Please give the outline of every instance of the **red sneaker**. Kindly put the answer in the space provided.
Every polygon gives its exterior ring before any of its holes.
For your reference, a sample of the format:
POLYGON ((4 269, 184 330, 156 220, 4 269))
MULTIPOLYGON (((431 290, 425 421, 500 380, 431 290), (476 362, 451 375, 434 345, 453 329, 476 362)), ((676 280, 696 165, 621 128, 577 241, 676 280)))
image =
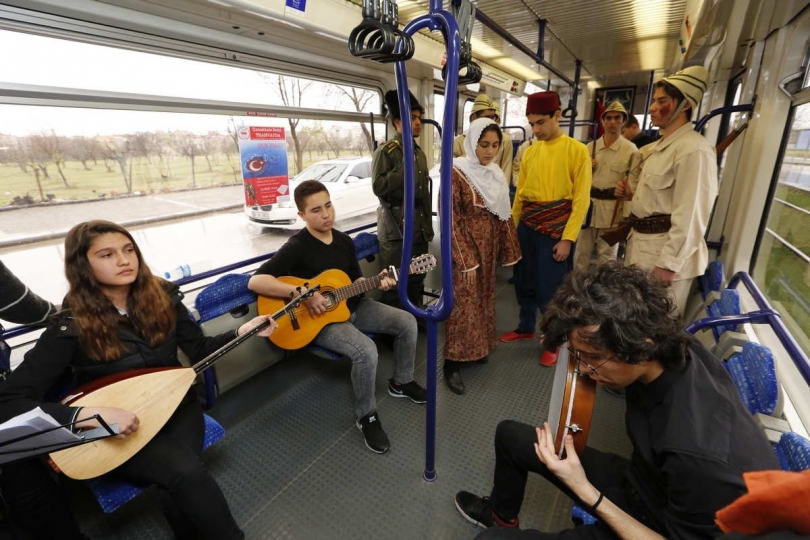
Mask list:
POLYGON ((535 337, 535 333, 532 332, 528 333, 522 333, 515 331, 511 331, 501 335, 499 339, 503 342, 509 343, 514 342, 521 340, 532 339, 535 337))
POLYGON ((558 350, 551 351, 547 350, 542 353, 539 364, 543 366, 550 367, 556 365, 558 358, 558 350))

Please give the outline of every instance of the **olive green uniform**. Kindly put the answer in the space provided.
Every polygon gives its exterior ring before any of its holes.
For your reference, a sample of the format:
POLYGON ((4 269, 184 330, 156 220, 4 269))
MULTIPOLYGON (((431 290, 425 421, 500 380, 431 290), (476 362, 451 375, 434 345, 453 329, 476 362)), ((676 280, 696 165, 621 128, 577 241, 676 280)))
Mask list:
MULTIPOLYGON (((381 206, 378 210, 378 234, 381 264, 385 267, 392 265, 398 268, 401 262, 403 221, 404 209, 403 205, 405 188, 404 183, 403 143, 401 133, 376 149, 373 156, 372 172, 373 192, 380 198, 381 206)), ((430 182, 426 156, 419 146, 414 141, 416 186, 415 190, 413 243, 412 257, 428 253, 428 244, 433 238, 434 234, 432 222, 432 203, 430 191, 430 182)), ((408 296, 414 304, 421 305, 424 279, 424 273, 409 276, 408 289, 408 296)), ((382 293, 381 301, 393 305, 399 305, 397 290, 393 289, 382 293)))

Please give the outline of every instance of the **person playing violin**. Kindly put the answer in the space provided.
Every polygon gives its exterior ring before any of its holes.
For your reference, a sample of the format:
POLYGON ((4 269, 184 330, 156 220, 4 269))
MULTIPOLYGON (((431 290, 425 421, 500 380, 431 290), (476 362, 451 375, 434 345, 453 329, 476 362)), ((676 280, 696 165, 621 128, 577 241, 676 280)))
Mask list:
POLYGON ((715 524, 715 512, 747 492, 742 473, 780 468, 775 453, 740 398, 735 385, 720 361, 682 330, 666 286, 644 270, 613 261, 594 268, 569 274, 550 304, 542 325, 547 346, 558 347, 567 342, 569 353, 579 364, 578 369, 602 386, 626 389, 626 428, 633 450, 630 459, 587 447, 577 456, 571 435, 564 440, 566 458, 560 459, 547 422, 540 428, 508 420, 499 423, 495 437, 496 460, 494 486, 488 498, 461 491, 455 495, 455 505, 464 518, 489 530, 479 535, 481 539, 505 538, 570 539, 660 538, 695 539, 713 538, 722 534, 715 524), (518 519, 529 471, 540 474, 598 519, 597 523, 555 533, 518 529, 518 519))
MULTIPOLYGON (((81 420, 98 414, 107 424, 117 424, 120 438, 125 438, 139 429, 139 418, 135 412, 109 407, 73 407, 44 401, 55 385, 68 378, 71 385, 81 385, 102 377, 141 368, 181 367, 177 352, 178 347, 193 361, 199 360, 270 317, 257 317, 234 330, 207 338, 189 315, 178 287, 152 274, 131 234, 121 226, 107 221, 88 221, 75 226, 68 232, 65 242, 65 271, 70 288, 61 309, 24 360, 0 389, 0 409, 8 418, 39 406, 61 423, 76 422, 76 428, 100 427, 97 420, 81 420)), ((205 469, 200 457, 204 434, 204 418, 195 390, 191 388, 166 424, 144 448, 110 474, 127 482, 143 485, 157 484, 160 503, 176 538, 240 539, 245 537, 233 517, 221 489, 205 469)), ((268 337, 276 326, 273 320, 271 325, 256 335, 268 337)))

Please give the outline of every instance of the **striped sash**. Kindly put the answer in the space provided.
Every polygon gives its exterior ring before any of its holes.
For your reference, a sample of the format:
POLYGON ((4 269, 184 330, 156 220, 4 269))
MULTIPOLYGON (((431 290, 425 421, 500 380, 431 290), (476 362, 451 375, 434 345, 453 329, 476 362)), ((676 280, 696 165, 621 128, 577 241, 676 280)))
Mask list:
POLYGON ((559 200, 546 202, 536 202, 524 201, 520 221, 533 230, 539 233, 544 234, 556 239, 562 237, 563 231, 572 212, 572 201, 568 199, 563 199, 559 200))

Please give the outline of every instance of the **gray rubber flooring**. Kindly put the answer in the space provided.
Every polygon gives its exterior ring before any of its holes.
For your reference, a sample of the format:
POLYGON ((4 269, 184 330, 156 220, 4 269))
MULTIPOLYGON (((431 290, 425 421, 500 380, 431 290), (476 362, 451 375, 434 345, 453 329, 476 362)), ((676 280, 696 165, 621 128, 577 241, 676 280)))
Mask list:
MULTIPOLYGON (((547 418, 553 370, 539 365, 540 344, 534 340, 500 345, 490 356, 489 364, 466 366, 461 373, 467 387, 467 395, 455 396, 444 385, 440 371, 437 380, 437 480, 429 483, 422 479, 425 454, 425 406, 388 396, 386 388, 393 362, 391 351, 381 343, 377 383, 378 413, 393 446, 390 452, 380 456, 369 451, 355 426, 349 360, 330 361, 298 352, 222 396, 210 413, 227 428, 227 436, 203 454, 209 468, 224 491, 233 513, 249 539, 471 539, 481 530, 459 517, 452 500, 459 489, 488 495, 494 468, 493 436, 498 421, 509 418, 538 425, 547 418)), ((93 539, 164 539, 173 536, 159 512, 152 506, 148 491, 111 515, 103 515, 79 486, 72 486, 85 532, 93 539)), ((553 531, 572 526, 569 515, 571 502, 540 477, 531 477, 520 517, 522 527, 553 531)), ((630 445, 623 428, 624 400, 599 390, 589 443, 598 449, 629 455, 630 445)), ((515 328, 518 314, 512 287, 506 283, 511 270, 503 270, 498 287, 498 332, 515 328)), ((421 334, 415 378, 424 385, 426 373, 426 339, 421 334)), ((439 353, 443 344, 439 327, 439 353)))

